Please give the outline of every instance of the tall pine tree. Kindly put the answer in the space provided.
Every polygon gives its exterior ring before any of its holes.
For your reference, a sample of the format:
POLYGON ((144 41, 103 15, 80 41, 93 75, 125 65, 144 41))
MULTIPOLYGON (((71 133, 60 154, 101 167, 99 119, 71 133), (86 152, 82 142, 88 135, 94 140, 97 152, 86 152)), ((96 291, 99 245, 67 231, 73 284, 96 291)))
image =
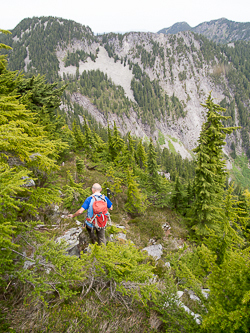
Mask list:
POLYGON ((152 139, 150 137, 150 142, 149 147, 147 164, 148 176, 148 183, 151 187, 153 190, 158 191, 160 187, 160 177, 158 173, 158 167, 156 159, 156 152, 153 143, 152 139))
POLYGON ((227 111, 224 108, 214 103, 210 93, 205 104, 201 104, 206 110, 206 121, 203 125, 199 140, 199 146, 193 150, 197 153, 197 164, 195 174, 194 186, 195 192, 195 201, 192 208, 192 220, 193 228, 201 235, 206 234, 206 225, 212 226, 213 222, 221 218, 221 206, 226 178, 227 173, 223 156, 222 148, 225 144, 226 135, 232 133, 237 127, 224 127, 222 121, 229 119, 231 117, 224 116, 220 113, 227 111))
POLYGON ((139 164, 140 168, 145 170, 147 166, 147 155, 145 151, 145 149, 142 143, 142 140, 140 140, 138 146, 137 145, 136 155, 137 163, 139 164))

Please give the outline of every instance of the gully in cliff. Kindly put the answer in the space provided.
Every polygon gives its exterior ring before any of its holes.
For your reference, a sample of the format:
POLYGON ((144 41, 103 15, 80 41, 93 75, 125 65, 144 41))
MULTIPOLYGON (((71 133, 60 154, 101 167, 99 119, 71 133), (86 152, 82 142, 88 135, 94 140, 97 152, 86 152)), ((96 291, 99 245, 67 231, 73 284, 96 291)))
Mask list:
POLYGON ((93 244, 96 240, 94 231, 96 231, 99 246, 102 243, 106 245, 105 230, 107 223, 110 218, 109 214, 108 209, 112 210, 113 208, 112 203, 109 198, 101 194, 102 189, 99 183, 95 183, 92 187, 92 195, 86 199, 81 208, 77 212, 73 214, 69 214, 68 217, 73 218, 81 214, 87 209, 87 217, 85 221, 85 224, 90 237, 93 244))

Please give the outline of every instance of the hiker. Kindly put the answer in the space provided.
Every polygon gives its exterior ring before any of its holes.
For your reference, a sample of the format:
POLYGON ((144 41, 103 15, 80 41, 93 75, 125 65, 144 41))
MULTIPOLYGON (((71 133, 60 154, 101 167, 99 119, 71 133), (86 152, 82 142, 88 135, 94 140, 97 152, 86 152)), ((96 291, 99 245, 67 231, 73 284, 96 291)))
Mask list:
POLYGON ((83 213, 84 210, 87 210, 87 217, 85 221, 86 227, 90 237, 92 243, 94 244, 96 240, 94 231, 95 229, 98 241, 99 246, 102 243, 106 245, 105 233, 105 229, 108 219, 108 209, 112 210, 113 208, 112 203, 109 198, 101 194, 102 189, 99 183, 95 183, 92 187, 92 195, 86 199, 81 208, 77 212, 73 214, 69 214, 68 217, 73 218, 83 213), (101 207, 102 211, 98 211, 98 206, 101 207))

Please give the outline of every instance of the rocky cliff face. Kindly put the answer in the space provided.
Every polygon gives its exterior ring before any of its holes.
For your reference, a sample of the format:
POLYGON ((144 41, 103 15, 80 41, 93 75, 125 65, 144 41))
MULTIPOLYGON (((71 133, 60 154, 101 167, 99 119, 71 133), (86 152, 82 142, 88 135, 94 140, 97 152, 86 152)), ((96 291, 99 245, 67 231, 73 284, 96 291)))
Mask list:
MULTIPOLYGON (((207 95, 212 91, 212 95, 217 103, 225 98, 223 86, 227 84, 223 72, 220 76, 220 84, 216 86, 211 76, 219 67, 216 57, 212 63, 207 63, 203 58, 199 61, 201 45, 190 32, 180 32, 175 37, 150 33, 130 33, 125 35, 121 41, 116 37, 109 39, 108 43, 119 59, 127 57, 131 62, 136 63, 145 71, 151 80, 158 79, 161 86, 163 94, 166 93, 170 96, 175 95, 183 103, 186 116, 173 119, 172 115, 164 117, 160 120, 155 120, 155 130, 152 134, 149 127, 141 121, 131 107, 130 116, 119 117, 115 114, 109 113, 107 120, 98 108, 92 105, 88 98, 77 93, 72 94, 72 101, 77 102, 90 112, 94 117, 105 126, 108 120, 111 124, 115 120, 123 134, 129 131, 133 134, 140 137, 152 137, 157 140, 160 132, 165 138, 164 146, 168 147, 169 143, 173 145, 176 151, 180 152, 183 157, 191 157, 189 151, 195 147, 204 119, 204 113, 200 103, 204 102, 207 95), (146 67, 137 53, 139 44, 149 53, 153 54, 153 49, 156 44, 163 50, 163 57, 156 56, 154 66, 146 67)), ((60 65, 60 75, 67 74, 75 75, 77 67, 73 66, 65 67, 63 60, 68 51, 84 50, 86 52, 94 52, 99 48, 97 59, 93 62, 90 58, 85 62, 79 61, 79 75, 85 70, 94 70, 98 69, 108 75, 114 83, 123 87, 127 97, 134 101, 134 97, 131 88, 131 81, 134 75, 128 64, 121 64, 121 60, 115 61, 113 57, 109 57, 105 48, 102 45, 101 37, 98 42, 86 47, 78 41, 63 50, 58 49, 57 54, 60 65)))

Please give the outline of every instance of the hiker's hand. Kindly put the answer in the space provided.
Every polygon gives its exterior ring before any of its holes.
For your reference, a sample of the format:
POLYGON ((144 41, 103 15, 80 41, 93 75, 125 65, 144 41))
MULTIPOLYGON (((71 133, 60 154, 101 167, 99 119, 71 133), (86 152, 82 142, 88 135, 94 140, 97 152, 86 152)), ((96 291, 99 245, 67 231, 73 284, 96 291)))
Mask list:
POLYGON ((111 212, 113 210, 113 206, 111 206, 110 208, 111 212))
POLYGON ((66 217, 72 218, 73 216, 73 214, 70 214, 66 217))

